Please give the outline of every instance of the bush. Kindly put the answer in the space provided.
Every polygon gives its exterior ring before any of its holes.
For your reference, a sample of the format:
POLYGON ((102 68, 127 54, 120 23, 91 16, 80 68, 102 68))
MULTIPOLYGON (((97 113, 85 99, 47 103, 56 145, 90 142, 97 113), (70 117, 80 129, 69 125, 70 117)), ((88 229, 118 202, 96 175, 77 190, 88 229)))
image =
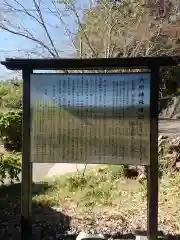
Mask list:
POLYGON ((3 183, 5 179, 9 179, 12 184, 15 181, 19 181, 19 175, 21 171, 21 155, 22 154, 13 152, 11 153, 0 153, 0 182, 3 183))
POLYGON ((6 150, 19 152, 21 151, 22 141, 22 110, 12 110, 12 111, 0 113, 0 137, 2 140, 4 144, 4 146, 6 150))
POLYGON ((15 79, 13 80, 8 80, 0 82, 0 108, 3 109, 19 109, 21 105, 22 93, 22 81, 15 79))

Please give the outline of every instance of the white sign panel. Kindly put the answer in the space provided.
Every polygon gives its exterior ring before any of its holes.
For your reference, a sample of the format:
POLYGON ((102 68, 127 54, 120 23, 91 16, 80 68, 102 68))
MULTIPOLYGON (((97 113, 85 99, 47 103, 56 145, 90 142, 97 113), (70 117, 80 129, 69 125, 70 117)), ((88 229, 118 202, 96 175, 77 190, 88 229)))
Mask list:
POLYGON ((131 73, 125 74, 117 73, 109 74, 31 74, 31 157, 33 162, 40 163, 76 163, 119 164, 150 165, 150 119, 149 115, 150 109, 150 73, 131 73))

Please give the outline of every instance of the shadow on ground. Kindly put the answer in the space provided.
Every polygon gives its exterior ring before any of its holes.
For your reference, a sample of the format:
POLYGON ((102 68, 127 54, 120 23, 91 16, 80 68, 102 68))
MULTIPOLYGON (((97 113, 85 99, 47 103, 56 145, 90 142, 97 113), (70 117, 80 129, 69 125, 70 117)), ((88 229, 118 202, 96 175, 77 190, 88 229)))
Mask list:
MULTIPOLYGON (((21 184, 13 184, 9 186, 1 186, 0 189, 0 240, 14 240, 21 239, 20 226, 20 204, 21 184)), ((57 212, 53 209, 47 205, 39 204, 33 201, 32 206, 32 213, 33 219, 32 218, 33 231, 33 240, 38 239, 38 240, 42 239, 46 240, 47 239, 59 239, 60 236, 68 231, 70 227, 70 217, 67 216, 60 212, 57 212)), ((42 183, 44 184, 38 183, 40 184, 33 184, 33 190, 34 188, 33 194, 39 194, 45 192, 49 187, 47 183, 42 183)))
MULTIPOLYGON (((75 240, 77 235, 71 235, 67 233, 70 228, 70 224, 71 218, 60 212, 58 212, 46 205, 40 204, 33 202, 32 214, 33 216, 32 222, 33 226, 33 240, 46 240, 51 239, 56 240, 60 239, 63 240, 75 240)), ((1 186, 0 189, 0 240, 21 240, 20 225, 20 200, 21 184, 14 184, 9 186, 1 186)), ((37 195, 46 191, 50 186, 46 183, 38 183, 33 185, 33 194, 37 195)), ((105 239, 135 239, 135 235, 130 233, 131 234, 121 234, 117 233, 112 235, 105 235, 105 239)), ((176 236, 171 236, 173 235, 166 236, 162 234, 164 236, 160 239, 180 240, 180 235, 176 236)))

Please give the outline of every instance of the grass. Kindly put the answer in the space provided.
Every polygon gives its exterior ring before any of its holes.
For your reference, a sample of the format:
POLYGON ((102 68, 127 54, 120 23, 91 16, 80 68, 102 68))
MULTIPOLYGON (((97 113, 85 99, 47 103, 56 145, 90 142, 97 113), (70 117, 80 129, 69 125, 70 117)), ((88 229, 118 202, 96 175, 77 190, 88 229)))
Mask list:
MULTIPOLYGON (((146 197, 147 193, 146 182, 140 183, 132 179, 123 179, 122 166, 104 166, 104 167, 92 169, 88 169, 85 175, 80 174, 68 174, 60 177, 49 183, 52 187, 49 188, 48 191, 42 194, 34 196, 34 200, 39 203, 46 204, 59 211, 64 211, 72 218, 71 225, 71 229, 74 231, 95 227, 98 231, 113 232, 117 231, 124 232, 129 232, 136 228, 139 228, 145 231, 147 222, 146 213, 146 197)), ((163 177, 160 182, 159 207, 159 229, 167 233, 176 234, 180 232, 180 179, 180 173, 176 173, 176 175, 166 176, 163 177)))
MULTIPOLYGON (((112 200, 110 195, 113 190, 117 185, 112 186, 112 181, 116 181, 121 176, 123 176, 123 171, 122 167, 111 166, 113 167, 103 167, 98 170, 95 168, 89 170, 83 175, 81 171, 79 174, 71 174, 63 175, 63 177, 56 178, 52 185, 53 185, 52 191, 48 192, 46 196, 41 196, 44 197, 40 200, 47 202, 51 205, 57 204, 62 199, 71 199, 73 200, 77 198, 77 203, 80 207, 83 203, 83 206, 92 207, 100 201, 99 203, 105 204, 109 204, 112 200), (54 195, 55 191, 58 194, 54 195), (50 195, 53 195, 52 199, 50 195), (49 203, 49 198, 51 200, 49 203)), ((39 195, 37 199, 42 198, 39 195)))

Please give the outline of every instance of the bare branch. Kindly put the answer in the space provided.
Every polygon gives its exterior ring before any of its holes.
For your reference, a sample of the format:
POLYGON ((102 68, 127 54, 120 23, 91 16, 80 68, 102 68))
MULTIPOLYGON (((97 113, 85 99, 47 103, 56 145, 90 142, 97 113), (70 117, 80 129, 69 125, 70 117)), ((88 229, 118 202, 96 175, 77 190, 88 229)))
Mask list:
MULTIPOLYGON (((56 12, 55 14, 58 19, 64 27, 66 32, 68 35, 68 36, 72 43, 75 49, 76 49, 75 40, 74 42, 73 34, 68 27, 64 20, 63 20, 61 12, 59 10, 53 0, 52 1, 52 3, 56 11, 56 12)), ((49 8, 48 8, 51 13, 53 14, 53 11, 49 8)))
POLYGON ((74 13, 75 16, 79 27, 85 38, 87 44, 90 49, 95 57, 98 57, 98 55, 94 49, 93 48, 86 33, 80 20, 80 18, 78 14, 74 5, 71 6, 69 5, 70 10, 74 13))
POLYGON ((35 7, 36 8, 40 18, 41 22, 42 25, 51 44, 54 50, 54 52, 55 52, 57 57, 59 57, 58 51, 57 50, 49 33, 45 23, 44 20, 42 13, 39 6, 36 2, 36 0, 33 0, 35 7))
POLYGON ((56 56, 51 50, 48 46, 41 41, 37 39, 34 37, 29 36, 23 33, 15 31, 5 26, 1 23, 0 24, 0 28, 6 31, 15 35, 17 35, 33 41, 39 44, 45 48, 50 53, 52 57, 56 57, 56 56))
POLYGON ((37 18, 32 14, 30 13, 32 12, 28 11, 27 10, 21 3, 16 0, 13 1, 17 3, 16 4, 20 6, 22 9, 15 8, 15 7, 11 5, 5 0, 4 1, 8 7, 14 11, 14 12, 18 12, 27 14, 29 17, 33 19, 40 24, 41 24, 41 23, 38 18, 37 18))

